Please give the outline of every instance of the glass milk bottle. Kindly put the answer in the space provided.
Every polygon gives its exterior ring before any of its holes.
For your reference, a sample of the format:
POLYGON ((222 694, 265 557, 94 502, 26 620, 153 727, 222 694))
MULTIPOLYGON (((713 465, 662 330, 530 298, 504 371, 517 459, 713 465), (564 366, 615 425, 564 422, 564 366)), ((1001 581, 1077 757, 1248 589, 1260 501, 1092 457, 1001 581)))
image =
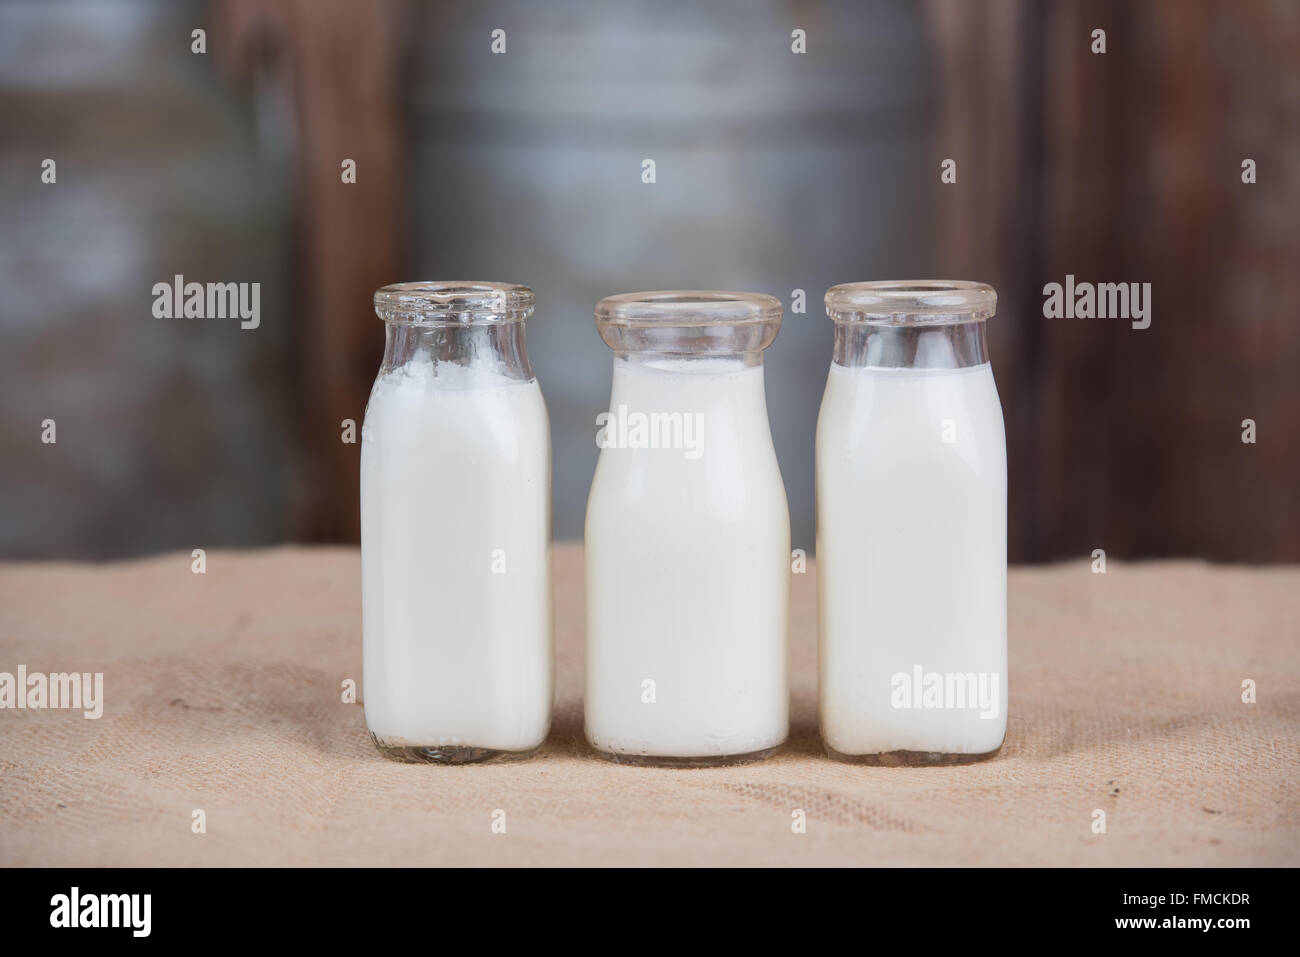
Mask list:
POLYGON ((383 754, 400 760, 458 763, 529 754, 540 746, 548 732, 553 695, 552 604, 550 586, 550 443, 547 411, 525 350, 524 321, 533 313, 534 295, 527 287, 497 283, 429 282, 384 286, 374 294, 375 307, 386 326, 386 351, 366 409, 361 455, 362 580, 365 717, 374 742, 383 754))
POLYGON ((961 763, 991 756, 1002 746, 1006 727, 1006 460, 1003 418, 986 347, 985 323, 995 313, 996 293, 990 286, 971 282, 860 282, 830 288, 824 302, 835 327, 834 353, 816 432, 817 568, 819 591, 819 706, 822 738, 832 758, 883 765, 961 763))
POLYGON ((610 409, 597 418, 599 455, 586 514, 586 737, 606 757, 629 763, 672 765, 726 764, 769 756, 787 739, 787 619, 790 577, 789 512, 767 418, 762 351, 776 338, 782 305, 770 296, 722 292, 655 292, 610 296, 596 306, 596 328, 615 354, 610 409))

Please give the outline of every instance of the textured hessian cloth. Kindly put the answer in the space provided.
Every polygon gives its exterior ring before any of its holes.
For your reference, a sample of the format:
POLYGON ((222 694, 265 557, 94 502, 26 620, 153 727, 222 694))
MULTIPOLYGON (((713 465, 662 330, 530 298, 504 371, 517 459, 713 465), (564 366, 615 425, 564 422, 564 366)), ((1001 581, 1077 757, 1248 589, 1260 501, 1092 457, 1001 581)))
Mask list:
POLYGON ((355 550, 287 548, 251 553, 209 552, 205 574, 193 574, 187 553, 107 565, 0 563, 0 672, 103 672, 104 712, 97 721, 72 711, 0 709, 0 865, 985 864, 1097 865, 1300 864, 1300 569, 1111 563, 1104 575, 1081 563, 1010 572, 1010 708, 1007 744, 991 762, 949 768, 871 768, 834 763, 822 756, 816 731, 815 568, 795 576, 792 609, 792 737, 782 754, 766 762, 726 769, 675 770, 618 766, 596 758, 582 740, 582 558, 577 545, 556 546, 557 704, 552 734, 539 756, 523 763, 453 767, 397 764, 380 758, 368 739, 361 705, 342 702, 342 683, 361 672, 359 553, 355 550), (1242 703, 1244 680, 1255 681, 1257 702, 1242 703), (806 834, 791 830, 794 810, 806 813, 806 834), (1093 833, 1097 810, 1105 811, 1105 833, 1093 833), (497 811, 504 812, 505 833, 492 832, 497 811), (202 810, 206 832, 195 833, 195 810, 202 810))

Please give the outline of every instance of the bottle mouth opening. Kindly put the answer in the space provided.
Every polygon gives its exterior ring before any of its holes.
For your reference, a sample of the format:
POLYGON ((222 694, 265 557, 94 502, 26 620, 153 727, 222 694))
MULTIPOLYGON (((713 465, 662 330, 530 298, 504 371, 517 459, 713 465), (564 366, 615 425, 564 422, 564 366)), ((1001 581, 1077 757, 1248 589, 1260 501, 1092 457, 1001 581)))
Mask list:
POLYGON ((901 325, 949 324, 987 320, 996 313, 997 292, 989 285, 975 281, 931 280, 902 280, 852 283, 836 285, 827 291, 825 301, 827 315, 835 321, 858 321, 880 324, 901 325))
POLYGON ((668 290, 620 294, 601 299, 596 307, 595 318, 598 326, 613 325, 666 328, 732 326, 751 324, 779 324, 782 314, 782 303, 774 297, 762 294, 706 290, 668 290))
POLYGON ((386 285, 374 292, 374 305, 377 315, 386 322, 399 322, 424 325, 479 323, 521 321, 532 315, 535 302, 534 292, 526 286, 508 283, 465 281, 418 281, 386 285))

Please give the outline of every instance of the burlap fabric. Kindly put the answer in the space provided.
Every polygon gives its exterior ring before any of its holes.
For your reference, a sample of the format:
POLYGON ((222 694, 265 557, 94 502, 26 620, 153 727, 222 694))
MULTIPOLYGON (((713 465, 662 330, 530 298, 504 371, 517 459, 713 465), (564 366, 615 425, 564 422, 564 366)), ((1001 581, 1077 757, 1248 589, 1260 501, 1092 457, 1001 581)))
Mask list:
POLYGON ((0 671, 103 671, 105 710, 99 721, 66 711, 0 710, 0 863, 35 865, 954 864, 1170 865, 1300 864, 1300 655, 1300 568, 1240 569, 1188 563, 1111 564, 1103 576, 1081 563, 1012 571, 1010 581, 1010 726, 1004 751, 991 762, 956 768, 868 768, 832 763, 819 752, 815 711, 815 570, 795 577, 792 621, 792 738, 784 753, 768 762, 728 769, 670 770, 612 766, 587 751, 581 731, 582 627, 581 551, 573 545, 556 547, 558 697, 553 734, 539 757, 523 763, 449 768, 391 763, 378 756, 367 738, 361 705, 341 702, 341 682, 361 675, 359 558, 356 550, 286 548, 254 553, 208 553, 206 575, 194 575, 186 554, 106 565, 0 564, 0 671), (1257 703, 1241 702, 1244 679, 1256 681, 1257 703), (793 810, 806 812, 807 833, 792 833, 793 810), (1105 811, 1106 833, 1093 833, 1094 811, 1105 811), (205 812, 206 834, 193 831, 195 809, 205 812), (496 810, 505 812, 505 834, 491 830, 496 810))

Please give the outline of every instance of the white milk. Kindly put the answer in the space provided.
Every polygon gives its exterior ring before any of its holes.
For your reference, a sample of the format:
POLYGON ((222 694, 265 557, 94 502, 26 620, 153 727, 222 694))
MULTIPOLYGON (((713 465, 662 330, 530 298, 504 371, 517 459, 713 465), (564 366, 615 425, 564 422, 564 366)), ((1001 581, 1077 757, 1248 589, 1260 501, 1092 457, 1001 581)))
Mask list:
POLYGON ((750 754, 779 746, 788 735, 787 624, 790 565, 789 511, 767 419, 762 368, 727 359, 634 360, 615 358, 610 410, 625 406, 630 413, 699 413, 700 440, 693 448, 602 448, 593 480, 586 518, 587 632, 585 723, 588 740, 598 750, 629 756, 710 759, 750 754))
POLYGON ((1006 467, 1004 427, 990 365, 956 369, 849 368, 832 363, 817 428, 817 564, 820 618, 820 717, 825 744, 845 756, 907 751, 976 755, 993 751, 1001 745, 1006 730, 1006 467), (956 707, 977 700, 982 686, 985 707, 956 707))
POLYGON ((464 747, 524 753, 539 746, 547 734, 552 700, 552 627, 549 543, 551 527, 549 425, 537 380, 521 381, 491 372, 442 362, 435 370, 428 358, 418 357, 376 381, 367 408, 361 455, 361 495, 365 714, 370 731, 388 746, 421 748, 464 747))

